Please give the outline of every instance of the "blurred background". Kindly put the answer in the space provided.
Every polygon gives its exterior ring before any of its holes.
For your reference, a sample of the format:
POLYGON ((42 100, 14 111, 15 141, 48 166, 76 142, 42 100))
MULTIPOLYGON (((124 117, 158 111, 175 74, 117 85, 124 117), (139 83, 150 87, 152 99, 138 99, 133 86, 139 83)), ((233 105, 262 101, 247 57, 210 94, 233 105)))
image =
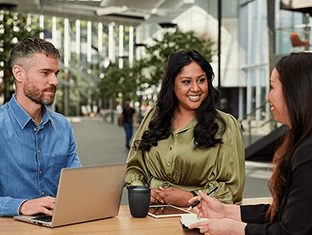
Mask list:
POLYGON ((196 49, 212 64, 215 74, 214 85, 221 92, 219 109, 232 114, 239 120, 244 134, 246 149, 246 158, 270 162, 276 141, 282 136, 287 128, 274 122, 266 98, 269 91, 269 77, 272 69, 279 58, 293 51, 310 50, 312 20, 310 16, 312 9, 311 0, 139 0, 0 0, 0 106, 8 101, 14 93, 14 84, 9 65, 11 48, 20 39, 26 37, 41 37, 53 43, 61 51, 59 83, 55 104, 48 108, 69 117, 100 117, 103 121, 117 125, 119 116, 122 110, 124 99, 130 98, 137 111, 140 120, 156 101, 161 77, 170 54, 180 49, 196 49))

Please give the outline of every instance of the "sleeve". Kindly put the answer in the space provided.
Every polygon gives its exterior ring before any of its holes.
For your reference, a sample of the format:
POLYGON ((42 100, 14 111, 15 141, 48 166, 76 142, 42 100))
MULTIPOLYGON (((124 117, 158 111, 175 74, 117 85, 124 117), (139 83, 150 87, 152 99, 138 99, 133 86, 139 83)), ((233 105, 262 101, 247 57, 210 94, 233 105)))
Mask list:
POLYGON ((81 167, 81 165, 77 152, 77 144, 75 139, 73 130, 70 123, 68 121, 68 126, 70 134, 70 140, 69 153, 69 157, 67 162, 67 166, 65 166, 69 168, 74 167, 81 167))
MULTIPOLYGON (((203 188, 199 188, 205 193, 206 193, 215 186, 219 188, 211 195, 220 201, 224 203, 237 204, 241 204, 243 196, 243 192, 245 180, 245 155, 244 142, 242 134, 241 129, 236 119, 230 114, 227 114, 223 117, 227 125, 226 130, 222 136, 222 144, 218 146, 219 149, 216 164, 215 177, 214 181, 209 181, 203 188)), ((198 190, 194 190, 198 195, 198 190)))
POLYGON ((145 165, 145 163, 143 159, 143 154, 140 150, 135 150, 134 145, 137 140, 140 140, 144 131, 148 130, 148 125, 155 111, 155 108, 154 108, 150 110, 150 111, 144 118, 137 131, 134 137, 134 138, 130 151, 128 155, 127 163, 127 167, 125 179, 125 185, 126 187, 132 185, 148 185, 148 182, 149 172, 145 165))
POLYGON ((280 221, 272 224, 268 223, 260 224, 250 223, 246 225, 245 232, 246 235, 252 235, 257 234, 262 235, 277 235, 296 234, 305 235, 312 234, 312 206, 311 202, 312 186, 312 146, 308 146, 310 147, 299 150, 294 157, 295 161, 296 168, 293 169, 290 189, 285 208, 282 215, 280 221), (305 158, 304 162, 300 161, 300 159, 305 158), (300 163, 298 165, 298 159, 300 163))
POLYGON ((0 197, 0 215, 1 217, 8 216, 14 216, 19 215, 19 209, 21 205, 27 199, 17 199, 9 197, 0 197))
POLYGON ((270 205, 268 204, 259 204, 257 205, 242 205, 240 206, 241 212, 241 217, 243 222, 250 223, 263 223, 267 222, 267 221, 265 217, 266 212, 267 212, 270 205))

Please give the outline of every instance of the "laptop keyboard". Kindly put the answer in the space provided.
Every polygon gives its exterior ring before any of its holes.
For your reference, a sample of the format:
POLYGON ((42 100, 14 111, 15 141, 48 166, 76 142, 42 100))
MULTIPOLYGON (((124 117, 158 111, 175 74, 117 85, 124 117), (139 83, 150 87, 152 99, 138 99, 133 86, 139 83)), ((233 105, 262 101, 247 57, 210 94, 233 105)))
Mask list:
POLYGON ((32 218, 32 220, 36 220, 46 222, 51 222, 52 220, 52 216, 50 216, 46 215, 48 216, 43 216, 32 218))

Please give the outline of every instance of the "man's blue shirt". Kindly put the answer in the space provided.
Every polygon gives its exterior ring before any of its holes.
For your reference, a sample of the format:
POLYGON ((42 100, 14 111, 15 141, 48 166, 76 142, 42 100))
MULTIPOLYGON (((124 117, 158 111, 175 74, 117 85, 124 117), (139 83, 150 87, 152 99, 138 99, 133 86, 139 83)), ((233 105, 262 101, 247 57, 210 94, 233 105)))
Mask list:
POLYGON ((14 95, 11 100, 0 108, 0 216, 5 216, 18 215, 19 206, 26 200, 49 196, 56 197, 58 183, 61 169, 68 167, 80 167, 81 165, 76 150, 76 143, 73 131, 69 121, 63 115, 49 111, 43 106, 43 115, 39 127, 23 108, 19 104, 14 95))

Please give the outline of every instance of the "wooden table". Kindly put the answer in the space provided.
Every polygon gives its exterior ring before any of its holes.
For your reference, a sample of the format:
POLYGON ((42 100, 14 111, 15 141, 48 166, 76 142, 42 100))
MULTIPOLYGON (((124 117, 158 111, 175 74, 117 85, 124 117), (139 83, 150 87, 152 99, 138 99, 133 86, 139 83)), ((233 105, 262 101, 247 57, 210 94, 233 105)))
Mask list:
POLYGON ((164 235, 168 234, 172 235, 191 234, 200 234, 198 230, 183 229, 180 222, 180 217, 157 219, 148 216, 145 218, 133 218, 130 214, 128 205, 125 205, 120 207, 119 215, 115 217, 111 218, 94 221, 71 225, 53 228, 48 228, 15 220, 16 219, 10 218, 0 217, 0 234, 11 235, 27 234, 36 235, 50 235, 88 234, 97 235, 95 234, 108 235, 164 235))
MULTIPOLYGON (((148 216, 145 218, 133 218, 130 214, 128 205, 125 205, 120 207, 119 215, 113 218, 111 218, 94 221, 71 225, 53 228, 48 228, 15 220, 12 218, 6 218, 0 217, 0 234, 11 235, 29 234, 34 235, 53 235, 86 234, 97 235, 95 234, 108 235, 167 235, 196 234, 196 235, 200 234, 198 230, 191 230, 183 228, 180 223, 180 217, 157 219, 148 216)), ((247 204, 270 203, 271 198, 252 198, 248 199, 244 199, 242 204, 247 204)))

